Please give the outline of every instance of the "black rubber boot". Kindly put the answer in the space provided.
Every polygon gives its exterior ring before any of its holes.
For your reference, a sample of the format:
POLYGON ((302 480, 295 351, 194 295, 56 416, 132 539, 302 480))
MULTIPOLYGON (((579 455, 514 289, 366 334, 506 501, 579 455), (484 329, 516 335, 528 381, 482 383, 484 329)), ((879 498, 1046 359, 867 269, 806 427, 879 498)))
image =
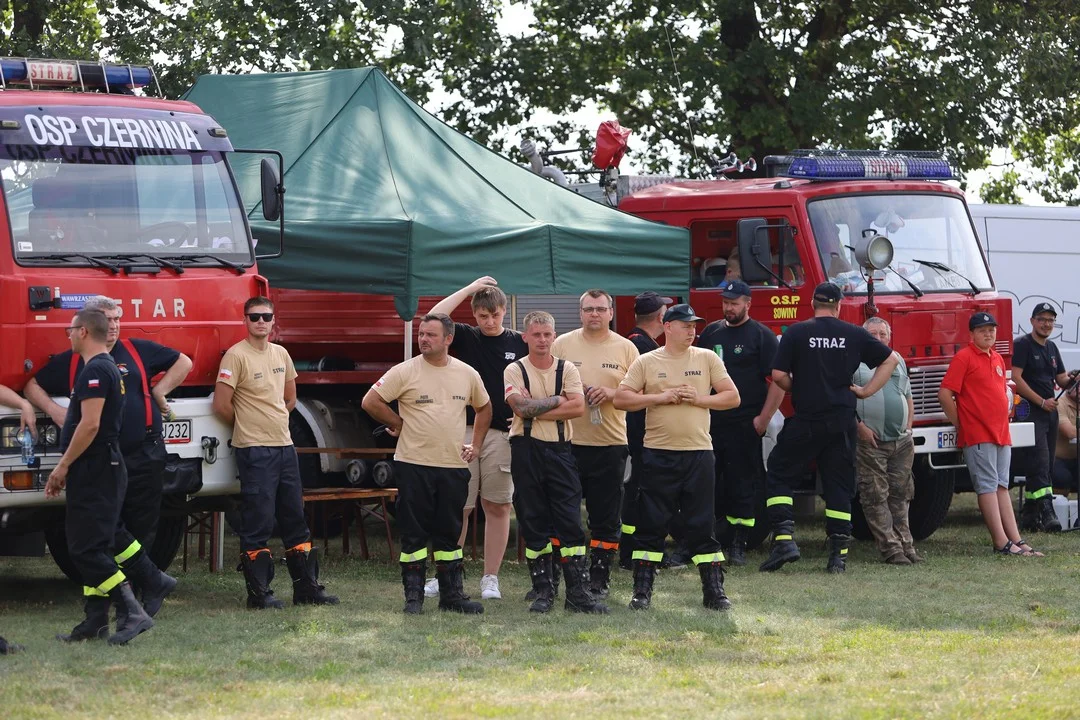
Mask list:
POLYGON ((735 527, 731 545, 725 553, 728 563, 733 566, 744 566, 746 563, 746 553, 748 541, 746 528, 742 526, 735 527))
POLYGON ((109 596, 116 608, 116 632, 108 638, 108 644, 113 645, 123 645, 154 626, 154 622, 135 597, 131 585, 127 582, 123 582, 111 591, 109 596))
POLYGON ((1061 532, 1062 528, 1058 517, 1053 505, 1053 496, 1044 496, 1038 500, 1038 506, 1039 520, 1042 531, 1046 532, 1055 533, 1061 532))
POLYGON ((1040 521, 1041 517, 1039 502, 1035 500, 1026 500, 1023 505, 1021 510, 1019 526, 1021 531, 1030 532, 1039 532, 1042 528, 1040 521))
MULTIPOLYGON (((549 555, 551 568, 550 569, 552 596, 553 601, 558 595, 560 585, 561 569, 561 556, 559 548, 554 548, 552 553, 549 555)), ((525 600, 532 601, 537 599, 537 592, 534 586, 525 595, 525 600)))
POLYGON ((21 645, 8 641, 4 638, 0 636, 0 655, 8 655, 21 652, 26 649, 21 645))
POLYGON ((416 615, 421 614, 425 597, 424 590, 426 571, 426 561, 422 560, 418 562, 401 563, 402 578, 405 600, 403 613, 416 615))
POLYGON ((464 569, 462 560, 452 560, 454 561, 436 563, 436 572, 439 583, 439 610, 450 611, 466 614, 482 614, 484 610, 482 603, 471 601, 470 596, 464 593, 464 569))
POLYGON ((136 557, 129 561, 123 566, 123 570, 133 586, 141 592, 143 609, 153 618, 158 613, 164 601, 173 591, 177 584, 177 580, 163 572, 152 562, 146 552, 139 552, 136 557))
POLYGON ((793 539, 794 521, 785 521, 777 525, 774 529, 773 538, 770 549, 770 556, 758 567, 761 572, 770 572, 780 569, 784 564, 797 561, 801 557, 798 546, 793 539))
POLYGON ((292 549, 286 552, 286 561, 293 585, 293 605, 307 604, 322 605, 336 605, 340 601, 336 596, 325 594, 325 587, 318 582, 319 570, 317 548, 313 547, 307 550, 292 549))
POLYGON ((608 598, 610 574, 615 555, 615 549, 592 548, 589 571, 589 590, 594 597, 599 599, 608 598))
POLYGON ((703 604, 705 608, 716 610, 727 610, 731 608, 731 603, 725 594, 723 585, 724 575, 721 563, 717 562, 703 563, 698 565, 703 591, 703 604))
POLYGON ((846 560, 849 548, 852 541, 852 537, 848 535, 834 534, 828 537, 827 545, 830 553, 826 569, 827 572, 837 574, 846 572, 846 560))
POLYGON ((529 611, 536 613, 547 613, 552 609, 555 597, 552 582, 552 555, 548 553, 527 561, 533 588, 532 592, 533 596, 529 611))
POLYGON ((645 560, 634 560, 634 580, 633 597, 629 604, 630 609, 640 610, 649 609, 651 602, 651 597, 657 569, 657 563, 645 560))
POLYGON ((87 596, 84 602, 84 608, 85 618, 68 634, 59 634, 55 637, 64 642, 75 642, 107 638, 109 634, 109 611, 111 604, 109 597, 95 596, 87 596))
POLYGON ((563 607, 568 611, 575 612, 597 614, 607 614, 610 610, 595 598, 589 590, 589 574, 586 564, 586 559, 584 555, 577 555, 564 558, 563 567, 566 583, 566 595, 563 607))
POLYGON ((247 605, 248 609, 283 609, 285 606, 283 602, 275 598, 270 586, 275 574, 274 561, 270 552, 266 550, 257 554, 253 561, 246 552, 241 552, 240 559, 240 568, 244 574, 246 587, 248 592, 247 605))

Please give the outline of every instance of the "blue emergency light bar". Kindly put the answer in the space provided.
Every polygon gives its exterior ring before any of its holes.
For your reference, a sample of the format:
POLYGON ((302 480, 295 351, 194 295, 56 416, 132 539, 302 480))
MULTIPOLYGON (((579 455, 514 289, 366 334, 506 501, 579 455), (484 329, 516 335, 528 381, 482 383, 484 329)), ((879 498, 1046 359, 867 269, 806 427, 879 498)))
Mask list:
POLYGON ((814 180, 903 180, 907 179, 928 180, 947 180, 955 178, 949 161, 942 153, 903 151, 795 151, 791 155, 781 158, 773 158, 775 164, 787 166, 777 174, 785 177, 814 180))
POLYGON ((107 92, 125 93, 157 82, 153 71, 149 66, 91 62, 71 60, 40 60, 25 58, 0 58, 0 87, 7 89, 8 84, 12 83, 32 89, 61 89, 100 90, 107 92))

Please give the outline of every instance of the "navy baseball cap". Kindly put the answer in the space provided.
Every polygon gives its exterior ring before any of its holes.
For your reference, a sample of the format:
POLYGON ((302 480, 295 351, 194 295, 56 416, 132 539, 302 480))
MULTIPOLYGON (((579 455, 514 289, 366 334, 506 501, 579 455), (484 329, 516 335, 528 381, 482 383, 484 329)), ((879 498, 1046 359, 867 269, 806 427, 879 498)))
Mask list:
POLYGON ((741 280, 733 280, 722 293, 722 297, 730 299, 737 299, 741 297, 751 297, 751 292, 750 288, 746 283, 741 280))
POLYGON ((1050 313, 1056 318, 1058 314, 1054 306, 1047 302, 1043 302, 1036 305, 1033 309, 1031 316, 1032 319, 1043 313, 1050 313))
POLYGON ((692 307, 688 304, 683 303, 674 305, 667 310, 663 318, 663 322, 679 321, 692 322, 702 321, 704 318, 698 317, 695 313, 692 307))
POLYGON ((672 298, 662 296, 652 291, 646 291, 635 297, 635 314, 640 315, 646 315, 650 313, 655 312, 665 305, 669 305, 673 302, 672 298))
POLYGON ((990 313, 983 312, 973 314, 969 320, 969 331, 986 326, 996 326, 998 325, 995 319, 990 313))
POLYGON ((815 288, 813 298, 815 301, 823 303, 839 303, 843 298, 843 293, 839 286, 831 282, 826 281, 820 284, 815 288))

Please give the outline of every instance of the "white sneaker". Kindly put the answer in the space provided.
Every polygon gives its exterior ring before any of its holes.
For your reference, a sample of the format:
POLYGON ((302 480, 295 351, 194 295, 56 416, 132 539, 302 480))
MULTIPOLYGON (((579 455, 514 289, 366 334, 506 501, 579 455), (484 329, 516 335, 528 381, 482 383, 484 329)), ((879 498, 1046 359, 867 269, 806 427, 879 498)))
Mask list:
POLYGON ((439 593, 439 583, 437 578, 432 578, 425 583, 424 590, 424 595, 429 598, 438 597, 439 593))
POLYGON ((484 575, 481 579, 480 584, 481 594, 481 598, 486 600, 493 599, 502 599, 499 587, 498 577, 495 575, 484 575))

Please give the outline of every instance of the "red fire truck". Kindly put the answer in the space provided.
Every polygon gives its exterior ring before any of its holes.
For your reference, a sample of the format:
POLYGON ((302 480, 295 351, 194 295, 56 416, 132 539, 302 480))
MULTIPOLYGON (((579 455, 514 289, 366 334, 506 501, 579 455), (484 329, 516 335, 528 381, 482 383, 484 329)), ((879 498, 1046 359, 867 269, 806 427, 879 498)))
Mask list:
MULTIPOLYGON (((882 317, 892 325, 892 345, 907 361, 914 396, 916 460, 914 467, 916 494, 911 509, 911 530, 919 540, 940 527, 955 491, 971 489, 953 428, 947 424, 936 395, 951 357, 968 342, 967 319, 975 310, 993 313, 1001 329, 996 349, 1009 361, 1012 351, 1012 309, 1010 297, 997 294, 986 258, 978 240, 962 192, 944 182, 953 177, 948 161, 938 153, 804 152, 766 159, 768 178, 729 180, 681 181, 618 177, 615 201, 621 211, 690 229, 693 263, 689 303, 710 321, 722 318, 721 288, 728 265, 738 264, 742 279, 752 285, 751 315, 781 335, 790 324, 812 317, 811 294, 817 283, 830 280, 842 286, 847 300, 842 307, 841 319, 860 324, 872 315, 882 317)), ((633 323, 632 300, 620 297, 617 302, 619 331, 629 331, 633 323)), ((1033 445, 1031 423, 1013 423, 1012 434, 1015 447, 1033 445)), ((817 492, 814 478, 808 475, 802 493, 817 492)), ((758 522, 759 539, 767 530, 767 523, 758 522)))
MULTIPOLYGON (((51 355, 69 348, 63 330, 88 296, 104 294, 121 302, 123 336, 148 338, 188 354, 195 364, 190 374, 171 402, 177 416, 164 427, 170 455, 166 485, 170 498, 182 505, 189 496, 214 497, 236 492, 235 470, 228 441, 231 432, 212 415, 209 397, 223 350, 245 337, 239 309, 246 297, 268 293, 267 282, 255 272, 256 256, 247 221, 227 159, 233 149, 225 131, 194 104, 136 95, 136 90, 157 83, 149 67, 66 61, 39 61, 7 58, 0 60, 0 173, 3 181, 3 219, 0 234, 0 382, 18 392, 51 355)), ((39 414, 38 470, 21 463, 18 414, 0 406, 0 554, 42 554, 46 537, 61 568, 66 566, 62 500, 46 501, 42 490, 58 451, 58 427, 39 414)), ((183 514, 164 512, 153 555, 160 564, 173 558, 185 524, 183 514)), ((264 161, 263 196, 268 221, 280 216, 279 164, 264 161)))

